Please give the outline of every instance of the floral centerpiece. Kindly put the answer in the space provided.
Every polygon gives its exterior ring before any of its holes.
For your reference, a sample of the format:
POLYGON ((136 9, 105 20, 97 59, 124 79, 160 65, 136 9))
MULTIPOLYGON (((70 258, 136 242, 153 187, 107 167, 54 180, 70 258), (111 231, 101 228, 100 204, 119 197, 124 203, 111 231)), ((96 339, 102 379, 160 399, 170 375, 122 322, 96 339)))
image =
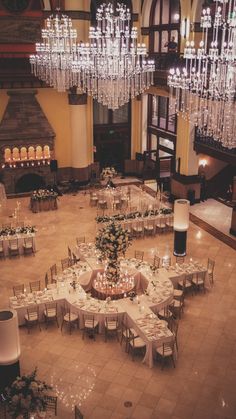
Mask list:
POLYGON ((31 196, 31 200, 35 201, 39 201, 46 200, 51 198, 55 198, 54 199, 58 197, 58 193, 56 192, 52 189, 40 189, 33 191, 33 192, 31 196))
POLYGON ((119 256, 124 255, 127 249, 130 245, 132 240, 129 232, 121 227, 121 225, 116 223, 112 222, 98 232, 96 239, 95 246, 101 253, 102 259, 107 259, 106 274, 106 278, 110 283, 114 283, 118 282, 120 274, 120 264, 118 258, 119 256))
POLYGON ((103 179, 112 178, 116 176, 117 174, 117 173, 114 167, 106 167, 105 169, 104 167, 101 173, 102 180, 103 179))
POLYGON ((12 386, 6 388, 4 396, 8 411, 12 418, 17 419, 23 418, 27 413, 45 411, 46 407, 45 396, 47 391, 52 388, 44 382, 37 379, 37 367, 31 374, 15 378, 17 379, 10 385, 12 386))
POLYGON ((11 236, 19 234, 32 234, 36 232, 37 231, 35 227, 36 226, 31 226, 13 227, 9 227, 11 226, 0 229, 0 236, 11 236))

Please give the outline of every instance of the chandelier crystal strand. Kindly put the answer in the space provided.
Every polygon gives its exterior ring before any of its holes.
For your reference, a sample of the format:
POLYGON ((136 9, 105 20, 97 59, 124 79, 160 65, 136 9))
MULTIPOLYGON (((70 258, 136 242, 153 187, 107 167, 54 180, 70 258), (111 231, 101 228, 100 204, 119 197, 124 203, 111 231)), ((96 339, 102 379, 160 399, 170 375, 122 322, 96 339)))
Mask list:
POLYGON ((171 104, 177 114, 181 113, 183 117, 191 120, 198 128, 199 133, 203 137, 212 137, 216 140, 222 143, 223 147, 232 148, 236 147, 235 101, 236 85, 236 0, 214 0, 215 6, 215 14, 212 18, 210 8, 203 9, 201 20, 202 34, 202 39, 197 50, 193 41, 187 41, 184 51, 185 67, 181 70, 177 68, 171 69, 168 78, 168 85, 170 86, 171 104), (210 33, 210 29, 212 34, 212 41, 209 43, 210 33))
POLYGON ((74 79, 71 70, 72 63, 77 46, 77 30, 72 28, 72 21, 68 16, 56 14, 56 16, 51 15, 45 22, 45 27, 42 31, 42 43, 36 43, 36 54, 30 56, 31 71, 37 77, 56 89, 62 93, 74 85, 74 79))
POLYGON ((80 43, 77 47, 76 56, 72 65, 72 72, 80 74, 77 79, 79 79, 78 90, 85 91, 99 102, 111 109, 117 109, 139 94, 143 92, 153 84, 153 73, 155 69, 153 60, 146 60, 147 53, 145 44, 141 44, 137 43, 137 28, 134 27, 130 28, 131 14, 129 9, 123 4, 118 4, 115 13, 112 4, 104 4, 98 8, 96 16, 96 28, 90 26, 89 35, 89 43, 80 43))

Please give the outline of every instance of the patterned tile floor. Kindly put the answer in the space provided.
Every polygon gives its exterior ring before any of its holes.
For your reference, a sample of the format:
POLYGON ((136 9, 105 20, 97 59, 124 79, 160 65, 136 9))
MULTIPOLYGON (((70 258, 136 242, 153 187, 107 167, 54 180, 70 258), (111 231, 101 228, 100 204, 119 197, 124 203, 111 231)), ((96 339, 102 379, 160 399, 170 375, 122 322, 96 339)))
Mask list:
MULTIPOLYGON (((29 335, 23 326, 20 331, 22 353, 21 358, 21 372, 30 372, 37 365, 40 377, 58 386, 59 391, 63 390, 66 396, 64 402, 60 401, 58 418, 68 419, 72 418, 71 403, 82 400, 81 409, 87 419, 124 419, 128 418, 143 419, 236 419, 235 387, 236 383, 236 305, 236 264, 235 251, 191 223, 188 235, 188 255, 206 264, 208 256, 216 260, 215 285, 204 294, 187 297, 183 317, 180 321, 178 362, 174 370, 170 363, 163 371, 157 362, 152 370, 143 365, 139 356, 133 362, 116 340, 111 338, 105 344, 103 336, 98 336, 95 342, 86 337, 83 341, 81 331, 74 330, 71 336, 67 331, 62 332, 53 324, 46 330, 43 325, 41 333, 36 327, 29 335), (124 401, 132 402, 131 407, 125 407, 124 401)), ((97 210, 89 207, 89 196, 80 193, 75 196, 69 195, 60 198, 58 211, 32 214, 28 208, 29 198, 21 198, 21 218, 31 221, 37 228, 37 255, 0 261, 0 273, 1 283, 0 306, 7 307, 13 284, 39 279, 43 282, 45 273, 52 264, 67 256, 67 245, 74 245, 76 236, 86 235, 87 240, 92 241, 96 232, 95 216, 97 210)), ((128 256, 133 256, 135 249, 145 250, 145 260, 151 260, 153 253, 158 253, 162 256, 173 248, 173 234, 169 233, 159 236, 136 240, 128 251, 128 256)), ((11 213, 16 205, 16 199, 8 200, 7 207, 0 215, 2 220, 6 219, 7 212, 11 213)))

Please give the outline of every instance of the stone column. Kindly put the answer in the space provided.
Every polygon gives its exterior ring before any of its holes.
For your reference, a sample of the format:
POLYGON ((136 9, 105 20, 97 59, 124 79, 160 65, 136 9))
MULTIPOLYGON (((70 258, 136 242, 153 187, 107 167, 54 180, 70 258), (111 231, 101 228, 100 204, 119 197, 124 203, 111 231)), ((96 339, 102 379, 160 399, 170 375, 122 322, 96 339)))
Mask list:
POLYGON ((71 91, 68 95, 70 108, 71 134, 71 151, 72 155, 71 158, 72 174, 73 178, 82 182, 87 182, 90 177, 89 167, 91 160, 89 155, 88 144, 87 115, 87 94, 78 95, 75 91, 71 91))

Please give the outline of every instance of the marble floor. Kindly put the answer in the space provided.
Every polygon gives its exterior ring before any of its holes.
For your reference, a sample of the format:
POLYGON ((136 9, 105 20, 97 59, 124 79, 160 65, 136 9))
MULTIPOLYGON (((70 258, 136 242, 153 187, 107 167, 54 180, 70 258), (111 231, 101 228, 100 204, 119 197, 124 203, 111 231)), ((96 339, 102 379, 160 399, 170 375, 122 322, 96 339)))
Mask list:
MULTIPOLYGON (((73 419, 71 405, 75 402, 81 403, 81 409, 86 419, 129 419, 236 419, 236 400, 235 396, 236 376, 236 305, 236 259, 234 250, 191 223, 188 234, 188 255, 206 264, 208 256, 216 261, 214 287, 208 289, 206 293, 187 297, 183 316, 179 326, 179 350, 177 364, 175 370, 170 364, 162 370, 158 362, 152 370, 142 363, 141 358, 137 356, 134 362, 115 339, 109 339, 105 344, 103 336, 98 336, 95 342, 88 338, 82 339, 82 332, 75 330, 71 335, 65 330, 62 334, 55 324, 50 325, 46 331, 44 325, 41 332, 36 328, 28 335, 24 327, 20 328, 21 349, 21 372, 31 372, 37 365, 39 377, 58 387, 58 391, 65 393, 64 400, 59 400, 58 419, 73 419), (131 402, 126 408, 125 401, 131 402)), ((95 216, 97 209, 89 207, 89 196, 79 192, 76 196, 66 195, 59 198, 59 210, 34 214, 29 209, 29 198, 18 199, 21 203, 21 218, 30 222, 37 227, 37 251, 35 255, 0 261, 0 278, 1 282, 0 307, 6 307, 14 284, 40 279, 43 284, 45 273, 53 263, 60 264, 60 259, 67 256, 67 245, 75 245, 75 237, 85 235, 88 241, 92 241, 96 232, 95 216)), ((170 233, 134 241, 128 252, 128 256, 134 256, 134 249, 145 250, 145 260, 151 260, 153 252, 162 256, 173 249, 173 234, 170 233)), ((7 206, 0 216, 3 221, 7 213, 11 214, 16 205, 16 198, 8 201, 7 206)))
POLYGON ((229 231, 231 224, 232 212, 232 208, 225 205, 213 199, 208 199, 207 201, 196 204, 190 208, 190 212, 214 227, 221 232, 233 238, 235 237, 229 233, 229 231))

